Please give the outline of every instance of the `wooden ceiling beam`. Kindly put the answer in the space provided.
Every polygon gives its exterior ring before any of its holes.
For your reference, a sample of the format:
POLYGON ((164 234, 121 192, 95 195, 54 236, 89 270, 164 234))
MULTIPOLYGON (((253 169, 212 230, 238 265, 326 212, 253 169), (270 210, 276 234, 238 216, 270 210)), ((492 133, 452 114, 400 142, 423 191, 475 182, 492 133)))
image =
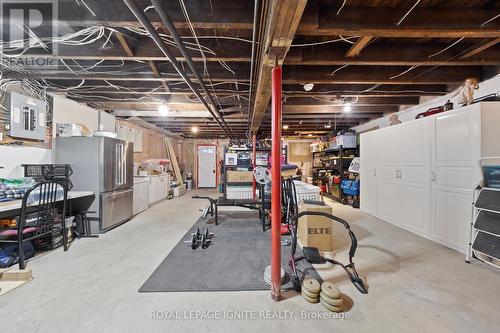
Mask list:
POLYGON ((354 43, 350 49, 346 52, 345 57, 350 58, 357 57, 360 53, 368 44, 373 38, 372 36, 362 36, 354 43))
POLYGON ((392 66, 377 67, 369 66, 350 66, 338 71, 332 76, 332 68, 328 66, 283 66, 283 84, 292 84, 297 83, 304 84, 308 83, 321 84, 385 84, 389 85, 420 84, 451 84, 462 83, 467 77, 481 77, 482 67, 464 66, 466 67, 455 67, 449 66, 436 68, 418 67, 402 75, 400 74, 408 70, 408 67, 392 66))
MULTIPOLYGON (((83 6, 76 1, 60 1, 58 4, 58 20, 62 26, 106 26, 119 28, 130 27, 140 27, 139 23, 127 7, 124 5, 122 0, 85 0, 85 4, 94 12, 95 16, 83 6)), ((191 23, 194 28, 221 29, 242 29, 251 30, 253 21, 252 11, 253 5, 253 1, 245 0, 233 1, 227 0, 209 1, 189 1, 188 8, 191 23)), ((177 2, 169 1, 165 1, 164 8, 171 16, 177 29, 186 29, 190 26, 186 21, 182 12, 177 2)), ((163 24, 157 14, 153 10, 146 12, 154 27, 163 27, 163 24)), ((144 9, 152 4, 147 0, 136 0, 137 5, 144 9)))
POLYGON ((475 66, 496 65, 500 63, 500 48, 493 48, 491 44, 480 50, 481 54, 478 52, 471 53, 469 57, 459 57, 460 53, 469 48, 474 48, 475 45, 465 40, 456 46, 445 51, 434 57, 428 57, 439 52, 446 48, 450 44, 434 43, 381 43, 377 42, 371 43, 369 48, 365 48, 362 53, 355 57, 350 58, 345 56, 346 52, 350 52, 348 44, 323 45, 315 47, 292 47, 287 56, 284 63, 286 65, 309 65, 313 66, 324 65, 359 65, 382 66, 411 66, 415 65, 424 66, 475 66))
POLYGON ((499 43, 500 43, 500 37, 489 40, 486 40, 480 43, 479 43, 473 48, 461 56, 462 60, 463 59, 469 58, 482 52, 489 48, 490 48, 499 43))
POLYGON ((272 0, 270 4, 268 19, 264 28, 263 47, 264 50, 259 63, 255 96, 252 112, 250 129, 254 134, 258 131, 271 97, 271 71, 275 64, 282 65, 288 51, 295 35, 295 32, 299 24, 308 0, 292 0, 286 1, 272 0))
MULTIPOLYGON (((339 71, 332 76, 332 68, 328 66, 302 66, 288 65, 283 67, 283 84, 304 84, 308 83, 321 84, 343 84, 347 85, 360 84, 380 84, 393 85, 416 84, 437 85, 462 83, 468 77, 481 77, 482 68, 474 66, 448 66, 436 68, 419 67, 403 75, 399 75, 409 68, 405 66, 385 66, 381 67, 367 66, 350 66, 339 71)), ((62 73, 55 73, 51 71, 40 71, 35 74, 29 74, 14 72, 4 73, 3 78, 20 79, 27 79, 70 80, 81 80, 123 82, 137 82, 153 82, 170 81, 182 82, 181 78, 171 70, 167 71, 166 67, 162 67, 162 77, 134 72, 126 75, 116 75, 112 73, 106 74, 85 74, 77 75, 68 72, 62 73)), ((234 67, 235 75, 225 71, 211 71, 211 82, 248 82, 248 73, 244 74, 246 67, 234 67)), ((267 107, 269 99, 256 98, 258 105, 255 121, 260 117, 260 113, 267 107)), ((256 96, 266 96, 270 91, 258 87, 256 96)), ((261 82, 271 82, 262 76, 261 82)), ((270 65, 264 72, 270 72, 270 65)))
POLYGON ((125 53, 128 57, 134 57, 134 53, 126 39, 124 35, 120 32, 115 32, 115 35, 125 53))
POLYGON ((436 38, 487 37, 500 37, 500 23, 497 19, 484 26, 482 24, 500 13, 498 9, 484 9, 461 7, 433 8, 416 7, 399 26, 395 25, 401 18, 404 13, 398 7, 346 7, 342 10, 341 15, 336 15, 337 7, 333 5, 318 7, 310 6, 308 16, 318 15, 316 22, 312 20, 299 26, 296 35, 355 36, 394 37, 436 38))

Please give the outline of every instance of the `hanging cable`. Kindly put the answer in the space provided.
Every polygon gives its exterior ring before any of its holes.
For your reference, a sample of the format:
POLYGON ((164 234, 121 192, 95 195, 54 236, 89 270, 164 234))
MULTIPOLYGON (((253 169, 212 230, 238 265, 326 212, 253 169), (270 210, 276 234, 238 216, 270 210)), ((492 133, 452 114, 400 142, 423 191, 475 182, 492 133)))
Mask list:
POLYGON ((414 9, 414 8, 419 4, 420 0, 417 0, 414 4, 403 16, 399 21, 394 24, 397 26, 399 26, 406 18, 414 9))
POLYGON ((330 76, 334 76, 335 74, 336 73, 344 68, 348 67, 350 65, 346 64, 344 65, 343 65, 336 69, 332 72, 331 72, 330 76))
POLYGON ((443 49, 435 53, 428 56, 428 58, 431 58, 440 54, 444 52, 457 44, 465 38, 466 37, 461 37, 463 38, 460 38, 456 41, 451 44, 443 49))
POLYGON ((420 66, 418 65, 412 65, 410 68, 404 71, 389 78, 391 80, 395 78, 399 77, 409 72, 418 67, 420 66))
POLYGON ((346 3, 346 0, 343 0, 343 1, 340 7, 336 13, 336 15, 339 15, 342 10, 344 7, 346 3))

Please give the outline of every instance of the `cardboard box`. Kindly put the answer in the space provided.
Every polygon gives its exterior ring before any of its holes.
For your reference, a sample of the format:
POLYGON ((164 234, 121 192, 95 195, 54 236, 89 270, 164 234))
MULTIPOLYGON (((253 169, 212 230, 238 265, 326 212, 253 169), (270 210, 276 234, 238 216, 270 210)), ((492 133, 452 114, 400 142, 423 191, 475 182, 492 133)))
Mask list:
MULTIPOLYGON (((333 250, 333 227, 334 221, 322 216, 304 216, 299 219, 297 233, 300 244, 304 247, 317 247, 319 251, 326 252, 333 250)), ((326 204, 325 206, 300 203, 299 208, 299 212, 306 211, 310 211, 323 212, 332 214, 332 208, 326 204)))
POLYGON ((228 170, 226 174, 226 180, 227 182, 240 183, 248 183, 253 181, 253 175, 252 171, 240 171, 228 170))

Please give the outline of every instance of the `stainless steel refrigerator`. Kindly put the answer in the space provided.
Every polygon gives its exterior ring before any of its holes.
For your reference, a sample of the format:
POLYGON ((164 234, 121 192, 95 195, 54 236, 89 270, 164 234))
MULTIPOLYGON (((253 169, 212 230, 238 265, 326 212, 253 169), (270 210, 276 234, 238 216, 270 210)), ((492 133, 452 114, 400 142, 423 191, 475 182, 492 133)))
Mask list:
POLYGON ((70 164, 74 172, 71 178, 73 185, 73 190, 93 191, 96 197, 93 204, 89 210, 98 212, 94 214, 88 214, 92 233, 102 233, 130 219, 133 214, 133 143, 108 137, 57 137, 55 143, 55 157, 56 163, 65 163, 70 164))

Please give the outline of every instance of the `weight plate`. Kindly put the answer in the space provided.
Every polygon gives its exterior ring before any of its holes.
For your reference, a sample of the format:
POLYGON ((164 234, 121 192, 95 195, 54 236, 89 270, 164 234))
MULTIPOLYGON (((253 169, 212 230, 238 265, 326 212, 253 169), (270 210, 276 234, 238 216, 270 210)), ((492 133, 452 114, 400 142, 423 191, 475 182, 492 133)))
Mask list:
POLYGON ((318 298, 319 296, 319 294, 315 293, 313 293, 303 288, 302 289, 302 293, 307 296, 311 298, 318 298))
MULTIPOLYGON (((271 285, 271 267, 272 266, 268 265, 265 270, 263 274, 263 278, 266 283, 270 285, 271 285)), ((286 273, 283 269, 282 267, 281 269, 281 285, 285 281, 286 273)))
POLYGON ((201 237, 201 245, 202 249, 206 249, 207 247, 206 239, 205 234, 202 234, 201 237))
POLYGON ((320 299, 325 302, 332 306, 334 306, 338 307, 343 305, 343 298, 336 298, 338 299, 331 298, 327 296, 322 292, 320 294, 320 299))
POLYGON ((316 295, 316 297, 310 297, 305 294, 304 293, 304 289, 302 292, 302 295, 307 302, 312 303, 318 303, 319 299, 316 295))
POLYGON ((192 235, 191 243, 191 247, 193 250, 196 249, 197 245, 197 239, 195 234, 192 235))
POLYGON ((320 290, 320 284, 316 279, 310 278, 306 278, 305 280, 304 278, 302 285, 302 289, 304 289, 314 294, 319 294, 320 290))
POLYGON ((339 288, 334 284, 330 282, 323 282, 323 283, 321 286, 321 291, 324 292, 325 295, 330 298, 337 299, 341 296, 339 288))
POLYGON ((328 310, 334 312, 342 312, 343 310, 343 306, 333 306, 327 303, 322 299, 320 297, 320 303, 328 310))

